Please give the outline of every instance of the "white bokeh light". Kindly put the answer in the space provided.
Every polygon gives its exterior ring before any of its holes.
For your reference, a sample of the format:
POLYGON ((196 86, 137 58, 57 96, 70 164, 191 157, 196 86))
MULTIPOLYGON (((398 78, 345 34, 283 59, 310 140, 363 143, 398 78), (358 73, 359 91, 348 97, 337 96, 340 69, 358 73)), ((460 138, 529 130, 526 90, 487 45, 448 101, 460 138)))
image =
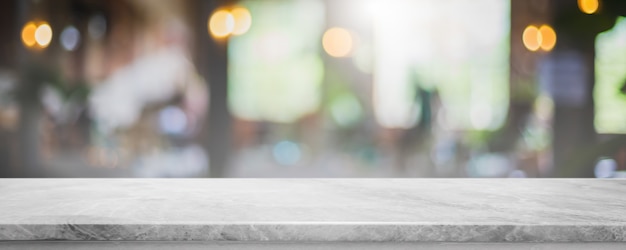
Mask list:
POLYGON ((80 42, 80 32, 73 26, 67 26, 62 32, 60 36, 60 41, 63 48, 68 51, 74 51, 78 46, 80 42))

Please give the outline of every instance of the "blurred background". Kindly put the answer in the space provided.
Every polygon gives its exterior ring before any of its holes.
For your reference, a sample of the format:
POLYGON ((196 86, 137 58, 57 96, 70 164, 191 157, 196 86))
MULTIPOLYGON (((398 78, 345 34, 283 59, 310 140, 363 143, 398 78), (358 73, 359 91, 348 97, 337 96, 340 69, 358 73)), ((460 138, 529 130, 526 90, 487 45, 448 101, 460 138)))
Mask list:
POLYGON ((177 1, 155 0, 0 0, 0 177, 507 177, 516 178, 557 177, 626 178, 626 17, 626 0, 326 0, 195 0, 177 1))

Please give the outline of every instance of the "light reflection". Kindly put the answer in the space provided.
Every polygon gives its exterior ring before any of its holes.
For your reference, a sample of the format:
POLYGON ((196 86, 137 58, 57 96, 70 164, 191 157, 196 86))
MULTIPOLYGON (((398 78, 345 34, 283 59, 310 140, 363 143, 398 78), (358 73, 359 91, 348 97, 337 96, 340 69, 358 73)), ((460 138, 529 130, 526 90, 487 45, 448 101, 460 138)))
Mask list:
POLYGON ((557 36, 553 28, 547 25, 543 25, 539 28, 539 32, 541 36, 541 44, 540 46, 542 50, 546 51, 550 51, 554 48, 555 44, 556 46, 557 36))
POLYGON ((184 111, 179 108, 175 106, 169 106, 160 111, 159 116, 159 125, 162 132, 166 134, 180 134, 184 133, 188 126, 187 117, 184 112, 184 111))
POLYGON ((235 27, 235 20, 232 14, 225 10, 218 10, 210 17, 208 25, 210 34, 217 38, 222 38, 227 36, 231 34, 235 27))
POLYGON ((349 55, 352 50, 353 44, 353 40, 352 36, 348 30, 341 28, 335 27, 326 31, 323 36, 322 42, 324 50, 332 57, 344 57, 349 55))
POLYGON ((600 159, 595 166, 594 173, 596 178, 608 178, 612 177, 617 169, 617 163, 615 160, 611 159, 600 159))
POLYGON ((250 13, 246 8, 242 7, 236 7, 230 12, 232 15, 234 19, 234 27, 232 33, 234 35, 241 35, 245 33, 250 29, 252 21, 252 18, 250 13))
POLYGON ((78 46, 80 42, 80 32, 73 26, 67 26, 62 32, 60 36, 60 41, 63 48, 68 51, 72 51, 76 49, 78 46))
POLYGON ((578 6, 581 11, 586 14, 592 14, 597 12, 599 8, 600 2, 599 4, 599 0, 578 0, 578 6))
POLYGON ((530 25, 525 28, 522 37, 524 45, 528 50, 532 51, 536 51, 540 49, 540 48, 544 51, 551 51, 555 46, 557 41, 557 37, 556 33, 552 27, 548 25, 541 25, 538 29, 535 25, 530 25))
POLYGON ((21 39, 24 45, 28 48, 42 49, 48 47, 53 37, 53 33, 52 29, 48 23, 44 22, 34 23, 36 22, 28 22, 23 28, 21 34, 21 39))
POLYGON ((293 165, 300 161, 301 155, 301 150, 299 145, 293 142, 289 141, 281 141, 274 146, 272 151, 274 159, 281 165, 293 165))
POLYGON ((21 35, 22 41, 23 42, 25 46, 30 47, 34 46, 36 42, 35 37, 35 32, 37 28, 37 26, 32 22, 28 22, 28 23, 24 25, 21 35))
POLYGON ((540 47, 542 42, 542 38, 541 34, 536 26, 530 25, 525 28, 522 37, 524 45, 528 50, 533 51, 537 51, 540 47))
POLYGON ((51 27, 46 23, 42 23, 44 24, 39 25, 36 30, 35 33, 35 39, 38 45, 42 48, 46 48, 50 43, 52 39, 53 33, 51 27))

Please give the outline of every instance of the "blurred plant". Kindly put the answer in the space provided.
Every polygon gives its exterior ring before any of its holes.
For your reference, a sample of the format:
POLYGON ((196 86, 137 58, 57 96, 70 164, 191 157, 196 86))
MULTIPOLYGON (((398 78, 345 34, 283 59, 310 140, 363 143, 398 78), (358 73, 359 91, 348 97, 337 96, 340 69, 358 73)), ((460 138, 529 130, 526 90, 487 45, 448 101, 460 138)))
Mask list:
POLYGON ((40 63, 30 63, 23 67, 20 76, 20 82, 12 95, 19 101, 31 103, 39 103, 39 96, 43 88, 47 86, 54 88, 65 101, 71 100, 84 103, 89 93, 89 85, 85 82, 80 80, 74 81, 70 81, 62 76, 59 69, 40 63))

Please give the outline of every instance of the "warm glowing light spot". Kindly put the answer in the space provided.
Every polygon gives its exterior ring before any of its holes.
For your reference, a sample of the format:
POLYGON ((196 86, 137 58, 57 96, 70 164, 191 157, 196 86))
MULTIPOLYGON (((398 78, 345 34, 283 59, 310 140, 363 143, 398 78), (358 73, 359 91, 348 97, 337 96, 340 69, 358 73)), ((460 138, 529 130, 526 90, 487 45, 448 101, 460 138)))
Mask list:
POLYGON ((219 10, 212 15, 209 20, 208 26, 210 34, 218 38, 226 37, 232 33, 235 27, 235 20, 232 14, 225 10, 219 10))
POLYGON ((35 32, 35 39, 38 45, 43 48, 47 47, 50 43, 52 39, 53 35, 53 33, 51 27, 46 23, 43 24, 38 26, 35 32))
POLYGON ((540 47, 542 43, 542 36, 537 27, 532 25, 529 25, 524 31, 522 37, 522 38, 524 45, 528 50, 533 51, 537 51, 540 47))
POLYGON ((540 46, 542 50, 546 51, 550 51, 554 48, 555 44, 556 46, 557 36, 553 28, 547 25, 542 25, 539 29, 539 33, 541 37, 541 42, 540 46))
POLYGON ((344 29, 335 27, 328 30, 324 33, 322 42, 324 50, 331 56, 336 57, 345 57, 351 52, 353 44, 353 40, 350 32, 344 29))
POLYGON ((35 37, 35 32, 37 28, 37 26, 32 22, 28 22, 30 23, 25 24, 22 30, 21 37, 23 42, 25 46, 30 47, 34 46, 36 42, 35 37))
POLYGON ((232 15, 234 19, 234 28, 232 32, 233 35, 241 35, 245 33, 250 29, 252 21, 251 15, 249 11, 245 8, 243 7, 236 7, 230 12, 232 15))
POLYGON ((599 8, 599 0, 578 0, 578 6, 580 10, 584 13, 588 14, 592 14, 597 12, 599 8))

